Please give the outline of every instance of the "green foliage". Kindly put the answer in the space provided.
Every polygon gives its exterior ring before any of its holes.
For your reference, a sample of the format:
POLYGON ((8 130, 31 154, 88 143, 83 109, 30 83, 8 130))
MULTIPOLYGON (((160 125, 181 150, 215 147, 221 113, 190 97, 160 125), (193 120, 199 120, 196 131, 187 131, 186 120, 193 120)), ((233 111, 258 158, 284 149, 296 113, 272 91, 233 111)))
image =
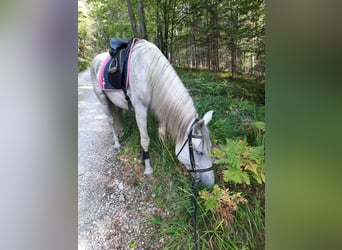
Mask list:
POLYGON ((247 136, 248 142, 252 144, 258 145, 250 124, 255 122, 264 120, 265 113, 265 109, 263 105, 257 101, 263 93, 263 92, 253 86, 262 86, 263 90, 263 85, 251 80, 238 79, 227 81, 227 72, 221 72, 218 74, 204 70, 186 70, 182 68, 176 68, 179 75, 183 82, 189 90, 199 114, 203 114, 209 110, 214 110, 214 118, 209 125, 213 140, 223 144, 226 138, 242 138, 247 136), (240 87, 240 83, 243 83, 245 91, 244 93, 239 92, 240 87))
POLYGON ((259 184, 265 183, 265 175, 264 152, 264 146, 260 146, 252 147, 248 145, 246 139, 237 141, 233 140, 227 139, 225 145, 220 145, 216 148, 213 149, 213 156, 217 159, 216 164, 220 164, 226 167, 223 172, 224 182, 232 182, 236 184, 241 184, 243 183, 249 185, 251 184, 251 177, 259 184))
POLYGON ((212 192, 210 193, 207 191, 202 191, 200 194, 201 198, 205 200, 205 209, 208 210, 214 211, 218 209, 220 204, 219 202, 222 196, 222 190, 216 185, 215 185, 212 192))
MULTIPOLYGON (((163 1, 143 0, 145 19, 149 40, 157 45, 173 64, 194 68, 206 68, 210 70, 231 69, 234 65, 234 74, 229 74, 235 78, 240 74, 257 76, 259 82, 264 82, 265 72, 265 0, 247 1, 228 0, 218 1, 163 1)), ((131 29, 130 19, 128 14, 126 1, 112 0, 86 0, 78 2, 85 3, 89 9, 89 13, 79 12, 79 45, 80 53, 89 53, 93 55, 108 50, 108 42, 110 38, 115 37, 129 38, 134 35, 131 29)), ((137 1, 131 1, 133 12, 138 20, 138 6, 137 1)))
POLYGON ((79 57, 78 60, 78 72, 80 72, 86 69, 90 66, 91 62, 92 61, 88 59, 84 59, 79 57))
POLYGON ((91 61, 93 56, 91 45, 93 40, 92 21, 89 15, 89 11, 88 6, 85 1, 79 1, 78 12, 78 70, 79 72, 89 67, 91 61))
POLYGON ((259 121, 254 122, 250 123, 250 126, 253 132, 255 139, 256 145, 265 145, 265 122, 259 121))
POLYGON ((137 242, 134 240, 130 240, 128 243, 128 247, 131 248, 136 248, 137 246, 137 242))
POLYGON ((93 26, 95 33, 96 39, 94 40, 93 49, 95 50, 95 54, 109 50, 109 42, 112 37, 116 37, 129 38, 133 36, 130 26, 129 18, 126 5, 126 1, 112 0, 87 0, 91 10, 90 15, 94 21, 93 26))
POLYGON ((233 222, 234 217, 233 212, 237 210, 240 203, 247 203, 247 200, 245 198, 241 197, 241 193, 232 193, 219 187, 218 185, 214 185, 213 190, 210 192, 205 190, 200 192, 200 197, 205 200, 204 204, 206 211, 210 211, 216 219, 214 220, 216 224, 216 228, 222 224, 227 228, 230 223, 233 222))

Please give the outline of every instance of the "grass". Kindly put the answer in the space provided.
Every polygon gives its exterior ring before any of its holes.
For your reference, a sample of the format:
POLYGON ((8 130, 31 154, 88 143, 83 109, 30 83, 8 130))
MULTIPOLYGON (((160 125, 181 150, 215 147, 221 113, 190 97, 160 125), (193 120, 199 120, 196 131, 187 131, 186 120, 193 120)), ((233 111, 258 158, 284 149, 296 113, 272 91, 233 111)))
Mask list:
POLYGON ((239 78, 235 80, 229 80, 226 73, 215 73, 207 71, 176 69, 185 85, 189 90, 199 114, 202 115, 209 110, 214 110, 214 116, 209 126, 213 140, 222 143, 228 138, 234 139, 247 137, 249 143, 252 145, 256 144, 253 133, 251 123, 259 121, 264 121, 265 114, 264 97, 264 84, 254 82, 250 79, 239 78))
MULTIPOLYGON (((200 117, 208 110, 214 110, 214 116, 209 126, 214 144, 224 143, 226 138, 235 139, 246 137, 250 145, 259 145, 263 141, 260 137, 260 131, 264 132, 264 119, 265 115, 264 100, 264 85, 249 79, 241 78, 233 81, 229 79, 226 72, 218 73, 198 70, 176 69, 185 86, 189 89, 200 117)), ((163 141, 159 139, 156 119, 150 114, 148 121, 148 130, 150 137, 150 154, 155 178, 141 182, 138 178, 135 184, 144 188, 148 186, 158 212, 151 217, 148 222, 159 229, 150 238, 164 249, 193 249, 193 238, 191 214, 192 208, 190 203, 191 179, 182 165, 176 159, 174 152, 174 143, 170 138, 163 141)), ((204 199, 198 198, 198 222, 200 249, 264 249, 265 237, 264 185, 236 185, 222 182, 221 172, 217 170, 216 179, 222 189, 228 188, 234 192, 242 192, 248 203, 244 204, 239 204, 239 208, 234 212, 234 220, 226 227, 217 215, 205 209, 204 199)), ((136 163, 140 161, 141 153, 139 134, 133 114, 128 117, 126 113, 123 121, 125 125, 121 140, 126 146, 122 154, 131 159, 130 163, 136 163)), ((206 187, 199 187, 203 191, 206 187)))
POLYGON ((79 57, 78 58, 78 72, 80 72, 88 68, 91 64, 91 59, 86 59, 79 57))

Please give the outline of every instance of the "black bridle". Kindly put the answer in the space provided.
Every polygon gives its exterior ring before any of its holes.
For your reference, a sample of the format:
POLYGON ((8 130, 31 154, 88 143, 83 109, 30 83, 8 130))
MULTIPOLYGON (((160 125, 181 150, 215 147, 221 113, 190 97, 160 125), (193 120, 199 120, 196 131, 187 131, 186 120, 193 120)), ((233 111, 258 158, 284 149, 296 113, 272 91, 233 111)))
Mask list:
MULTIPOLYGON (((192 140, 192 138, 201 139, 203 139, 203 137, 198 135, 193 135, 193 127, 198 121, 198 119, 195 119, 195 120, 191 126, 190 131, 187 138, 182 146, 180 150, 177 154, 177 158, 184 148, 187 142, 188 142, 189 148, 189 154, 191 166, 192 170, 186 169, 190 173, 201 173, 210 171, 214 169, 213 166, 209 168, 201 169, 196 169, 196 165, 194 155, 192 140)), ((192 182, 192 192, 191 197, 190 197, 193 208, 192 218, 193 222, 194 238, 195 250, 198 250, 198 245, 197 224, 197 187, 199 180, 197 177, 193 177, 192 182)))
POLYGON ((191 128, 187 138, 179 151, 176 156, 177 156, 177 158, 184 148, 187 142, 188 142, 189 150, 189 154, 191 166, 191 167, 190 171, 189 169, 186 170, 190 173, 201 173, 210 171, 214 169, 213 166, 209 168, 201 169, 196 169, 196 165, 194 155, 192 140, 192 138, 201 139, 203 139, 203 137, 198 135, 193 135, 193 127, 196 122, 198 122, 198 119, 195 119, 195 120, 191 126, 191 128))

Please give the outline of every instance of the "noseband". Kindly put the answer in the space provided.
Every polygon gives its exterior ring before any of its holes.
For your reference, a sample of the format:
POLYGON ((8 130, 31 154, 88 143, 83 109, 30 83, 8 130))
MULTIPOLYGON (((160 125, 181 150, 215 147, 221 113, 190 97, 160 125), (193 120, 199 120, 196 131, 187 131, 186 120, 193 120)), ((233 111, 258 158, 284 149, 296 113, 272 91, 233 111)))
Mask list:
POLYGON ((186 140, 179 151, 176 156, 177 156, 177 158, 184 148, 187 142, 188 142, 189 148, 189 154, 191 166, 192 169, 190 170, 186 170, 190 173, 201 173, 210 171, 214 169, 213 166, 209 168, 201 169, 196 169, 196 167, 193 149, 192 138, 200 139, 204 139, 203 138, 202 136, 194 135, 192 133, 194 124, 200 120, 196 119, 195 120, 191 126, 191 127, 190 131, 186 140))

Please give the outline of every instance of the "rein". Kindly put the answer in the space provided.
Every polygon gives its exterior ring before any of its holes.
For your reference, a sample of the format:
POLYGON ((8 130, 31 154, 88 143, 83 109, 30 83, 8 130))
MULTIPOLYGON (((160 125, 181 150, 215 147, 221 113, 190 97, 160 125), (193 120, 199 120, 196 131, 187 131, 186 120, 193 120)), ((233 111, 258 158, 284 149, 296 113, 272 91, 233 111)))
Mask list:
MULTIPOLYGON (((176 156, 177 156, 177 158, 184 148, 187 142, 188 142, 189 150, 189 154, 191 166, 191 170, 186 170, 190 173, 201 173, 210 171, 214 169, 213 167, 202 169, 196 169, 196 165, 194 155, 192 140, 192 138, 203 139, 203 137, 202 136, 194 135, 192 133, 194 124, 198 122, 198 119, 196 118, 192 125, 189 133, 187 138, 179 151, 176 156)), ((197 186, 199 182, 198 178, 193 177, 192 180, 192 193, 190 197, 191 203, 193 208, 192 217, 194 234, 194 238, 195 250, 199 250, 198 245, 197 224, 197 186)))

